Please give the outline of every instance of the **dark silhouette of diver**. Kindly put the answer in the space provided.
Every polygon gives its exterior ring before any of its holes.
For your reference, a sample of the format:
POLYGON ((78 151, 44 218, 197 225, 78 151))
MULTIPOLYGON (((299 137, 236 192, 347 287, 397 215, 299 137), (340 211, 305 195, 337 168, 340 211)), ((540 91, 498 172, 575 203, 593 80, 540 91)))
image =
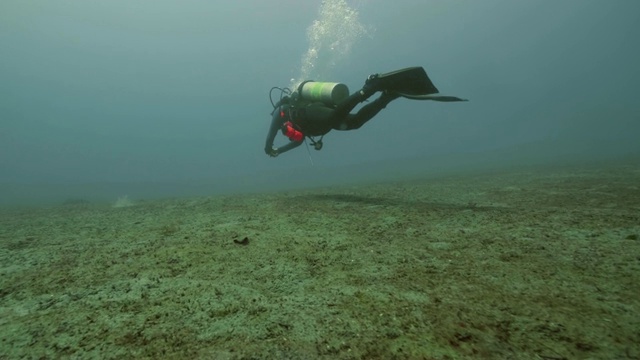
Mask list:
POLYGON ((466 101, 456 97, 435 95, 438 91, 431 81, 422 67, 412 67, 384 74, 374 74, 368 77, 361 89, 349 95, 346 85, 334 83, 319 83, 308 81, 302 83, 294 93, 287 89, 274 88, 282 91, 280 101, 273 105, 272 120, 265 144, 265 154, 274 157, 301 145, 307 136, 316 150, 322 149, 322 137, 332 129, 344 131, 358 129, 382 110, 391 102, 399 97, 418 100, 455 101, 466 101), (279 130, 290 139, 289 143, 279 148, 273 147, 274 140, 279 130), (367 100, 377 92, 381 92, 380 97, 359 109, 354 115, 350 113, 358 104, 367 100))

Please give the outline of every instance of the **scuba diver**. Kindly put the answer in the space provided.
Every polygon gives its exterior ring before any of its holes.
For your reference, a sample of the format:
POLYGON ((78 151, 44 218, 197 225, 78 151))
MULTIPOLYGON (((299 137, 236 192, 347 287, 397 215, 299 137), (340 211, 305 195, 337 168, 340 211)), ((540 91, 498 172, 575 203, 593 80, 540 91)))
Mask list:
POLYGON ((362 88, 350 95, 347 86, 343 84, 308 81, 301 83, 294 92, 287 88, 273 87, 270 92, 270 99, 273 106, 272 120, 265 144, 265 153, 273 157, 300 146, 307 137, 317 151, 323 147, 322 137, 333 129, 342 131, 358 129, 382 110, 391 102, 399 97, 417 100, 431 100, 449 102, 466 100, 451 96, 433 95, 440 92, 433 84, 422 67, 411 67, 384 74, 374 74, 369 76, 362 88), (279 130, 291 141, 278 149, 273 146, 275 137, 279 130), (377 99, 359 109, 354 115, 350 113, 358 104, 367 100, 377 92, 382 93, 377 99), (279 102, 274 104, 272 97, 273 90, 281 90, 279 102))

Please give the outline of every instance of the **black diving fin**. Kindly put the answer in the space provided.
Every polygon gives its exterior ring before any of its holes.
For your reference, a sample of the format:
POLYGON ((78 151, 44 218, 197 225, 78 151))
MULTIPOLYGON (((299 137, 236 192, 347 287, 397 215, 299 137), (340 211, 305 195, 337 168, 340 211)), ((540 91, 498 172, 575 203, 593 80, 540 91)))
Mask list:
POLYGON ((385 90, 398 93, 412 95, 423 95, 434 94, 439 92, 427 75, 425 70, 421 67, 410 67, 391 72, 377 75, 385 90))
POLYGON ((378 75, 385 89, 390 92, 396 93, 403 97, 414 100, 429 100, 445 102, 466 101, 467 100, 452 96, 433 95, 440 93, 428 76, 423 67, 409 67, 406 68, 378 75))
POLYGON ((396 93, 399 95, 408 99, 417 100, 430 100, 442 102, 452 102, 469 101, 466 99, 464 99, 453 96, 437 95, 430 94, 424 95, 414 95, 410 94, 396 93))

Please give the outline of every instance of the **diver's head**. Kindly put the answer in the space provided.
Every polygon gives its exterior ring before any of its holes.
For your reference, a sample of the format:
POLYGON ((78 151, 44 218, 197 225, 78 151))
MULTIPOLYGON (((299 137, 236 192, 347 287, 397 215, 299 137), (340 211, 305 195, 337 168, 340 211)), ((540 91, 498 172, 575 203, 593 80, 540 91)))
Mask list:
POLYGON ((295 102, 299 100, 300 98, 300 94, 298 90, 294 91, 293 91, 290 96, 291 102, 295 102))

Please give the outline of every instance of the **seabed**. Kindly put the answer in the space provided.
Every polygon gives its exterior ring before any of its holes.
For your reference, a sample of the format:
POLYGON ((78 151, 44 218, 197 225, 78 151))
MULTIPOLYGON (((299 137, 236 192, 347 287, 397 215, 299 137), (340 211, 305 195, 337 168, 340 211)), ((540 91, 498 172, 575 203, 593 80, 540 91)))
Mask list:
POLYGON ((0 210, 0 359, 35 358, 178 359, 640 359, 640 166, 629 164, 603 166, 545 167, 512 169, 489 173, 441 175, 403 181, 270 193, 144 201, 137 199, 134 206, 116 208, 95 203, 0 210))

